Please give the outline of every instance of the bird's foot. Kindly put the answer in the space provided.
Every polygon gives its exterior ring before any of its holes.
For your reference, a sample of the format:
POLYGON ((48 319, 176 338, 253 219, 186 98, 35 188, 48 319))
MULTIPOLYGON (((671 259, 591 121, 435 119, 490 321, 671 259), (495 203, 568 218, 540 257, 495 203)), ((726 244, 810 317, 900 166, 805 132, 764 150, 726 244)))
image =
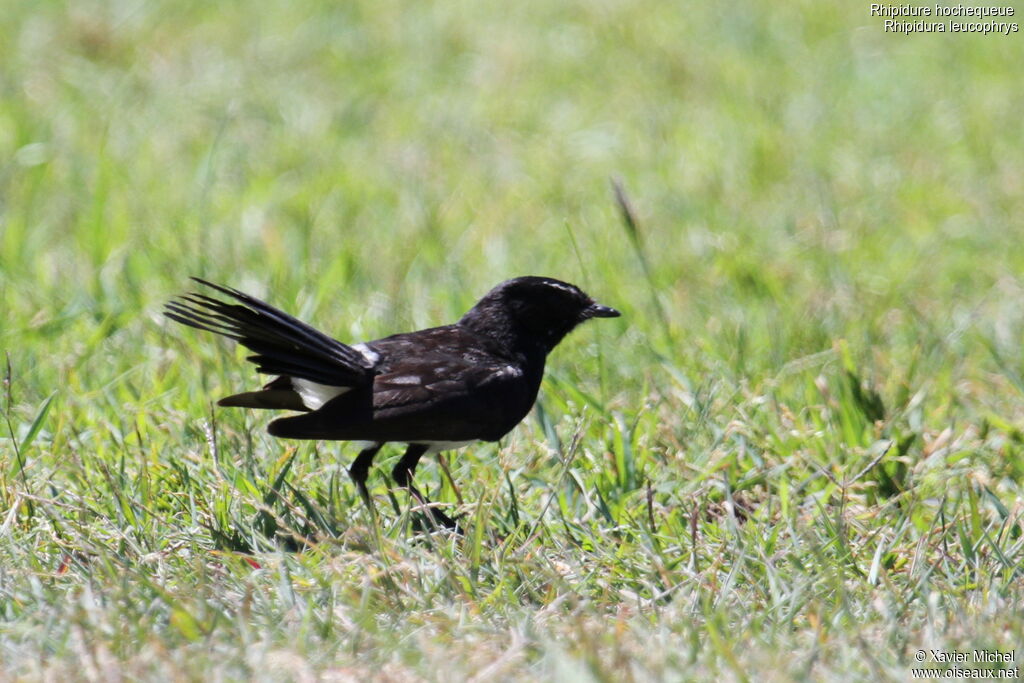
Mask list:
POLYGON ((443 531, 460 536, 464 536, 465 532, 457 520, 450 517, 437 508, 430 507, 424 512, 413 514, 412 521, 413 528, 416 532, 427 533, 432 533, 436 531, 443 531))

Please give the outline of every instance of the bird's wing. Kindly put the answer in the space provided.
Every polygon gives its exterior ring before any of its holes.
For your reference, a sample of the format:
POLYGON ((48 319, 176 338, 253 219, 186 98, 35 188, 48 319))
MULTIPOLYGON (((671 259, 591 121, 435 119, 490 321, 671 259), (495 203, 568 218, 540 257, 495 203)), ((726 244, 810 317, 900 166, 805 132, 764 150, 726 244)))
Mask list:
POLYGON ((375 377, 373 400, 375 419, 384 420, 410 413, 430 417, 435 411, 440 414, 448 412, 454 404, 478 402, 483 409, 489 406, 488 400, 515 389, 522 381, 522 371, 512 364, 478 364, 453 356, 434 358, 429 356, 397 364, 391 371, 375 377))
POLYGON ((367 384, 373 376, 372 363, 359 351, 336 340, 282 311, 256 298, 234 289, 217 285, 197 278, 192 279, 232 298, 240 303, 229 303, 198 293, 191 293, 177 298, 166 304, 164 313, 168 318, 195 328, 213 332, 233 339, 256 354, 248 357, 261 373, 297 377, 321 384, 349 387, 367 384))
POLYGON ((430 354, 396 363, 388 371, 375 377, 371 395, 347 394, 329 402, 320 409, 306 415, 278 419, 271 424, 270 433, 280 437, 348 440, 357 439, 380 441, 425 441, 496 440, 506 433, 528 413, 537 392, 517 365, 498 363, 482 364, 451 355, 430 354))

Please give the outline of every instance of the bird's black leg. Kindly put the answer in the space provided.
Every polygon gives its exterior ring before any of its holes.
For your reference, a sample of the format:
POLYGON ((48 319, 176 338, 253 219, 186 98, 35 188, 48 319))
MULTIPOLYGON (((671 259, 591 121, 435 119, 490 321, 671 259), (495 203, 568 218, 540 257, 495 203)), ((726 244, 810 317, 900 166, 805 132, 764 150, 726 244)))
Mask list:
POLYGON ((366 484, 370 467, 374 457, 384 444, 380 442, 375 442, 370 446, 361 451, 350 467, 348 471, 359 490, 361 496, 372 513, 374 509, 366 484))
POLYGON ((459 531, 459 527, 455 520, 437 509, 430 507, 430 501, 413 485, 413 476, 418 463, 423 454, 428 450, 428 446, 420 444, 410 444, 407 450, 399 462, 392 471, 392 477, 397 485, 407 488, 420 505, 426 508, 437 524, 446 528, 459 531))

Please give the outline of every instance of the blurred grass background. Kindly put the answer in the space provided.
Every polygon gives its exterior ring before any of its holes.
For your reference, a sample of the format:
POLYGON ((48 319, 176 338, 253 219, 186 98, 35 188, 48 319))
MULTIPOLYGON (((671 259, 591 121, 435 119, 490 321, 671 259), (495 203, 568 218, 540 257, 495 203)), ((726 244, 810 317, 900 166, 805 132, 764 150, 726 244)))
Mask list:
MULTIPOLYGON (((8 675, 41 678, 464 678, 631 679, 861 677, 906 679, 915 648, 1009 648, 1023 641, 1020 605, 1024 264, 1019 225, 1024 193, 1022 41, 1015 35, 887 35, 865 4, 805 2, 684 5, 623 0, 565 3, 329 3, 5 2, 0 30, 0 340, 7 366, 0 440, 0 660, 8 675), (196 274, 255 293, 349 342, 451 321, 500 279, 528 273, 566 278, 625 314, 578 331, 552 355, 539 410, 502 444, 473 447, 448 458, 457 489, 430 464, 421 475, 432 491, 473 520, 467 539, 416 539, 403 512, 385 517, 375 533, 345 473, 352 447, 275 442, 263 433, 268 416, 210 409, 211 400, 257 381, 226 343, 165 323, 158 310, 196 274), (638 215, 640 252, 621 223, 609 178, 621 178, 638 215), (302 554, 275 551, 274 536, 290 529, 317 543, 302 554)), ((383 470, 370 475, 381 502, 388 501, 383 470)))

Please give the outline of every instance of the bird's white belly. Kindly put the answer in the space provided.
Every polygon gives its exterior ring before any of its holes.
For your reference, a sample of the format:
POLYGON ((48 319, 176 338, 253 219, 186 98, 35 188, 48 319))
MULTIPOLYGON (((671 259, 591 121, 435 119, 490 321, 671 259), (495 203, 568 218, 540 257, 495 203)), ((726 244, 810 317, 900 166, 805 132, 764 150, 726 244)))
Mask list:
POLYGON ((292 377, 291 380, 293 390, 298 393, 304 405, 310 410, 317 410, 330 400, 350 390, 352 387, 346 387, 326 385, 317 383, 304 379, 292 377))

